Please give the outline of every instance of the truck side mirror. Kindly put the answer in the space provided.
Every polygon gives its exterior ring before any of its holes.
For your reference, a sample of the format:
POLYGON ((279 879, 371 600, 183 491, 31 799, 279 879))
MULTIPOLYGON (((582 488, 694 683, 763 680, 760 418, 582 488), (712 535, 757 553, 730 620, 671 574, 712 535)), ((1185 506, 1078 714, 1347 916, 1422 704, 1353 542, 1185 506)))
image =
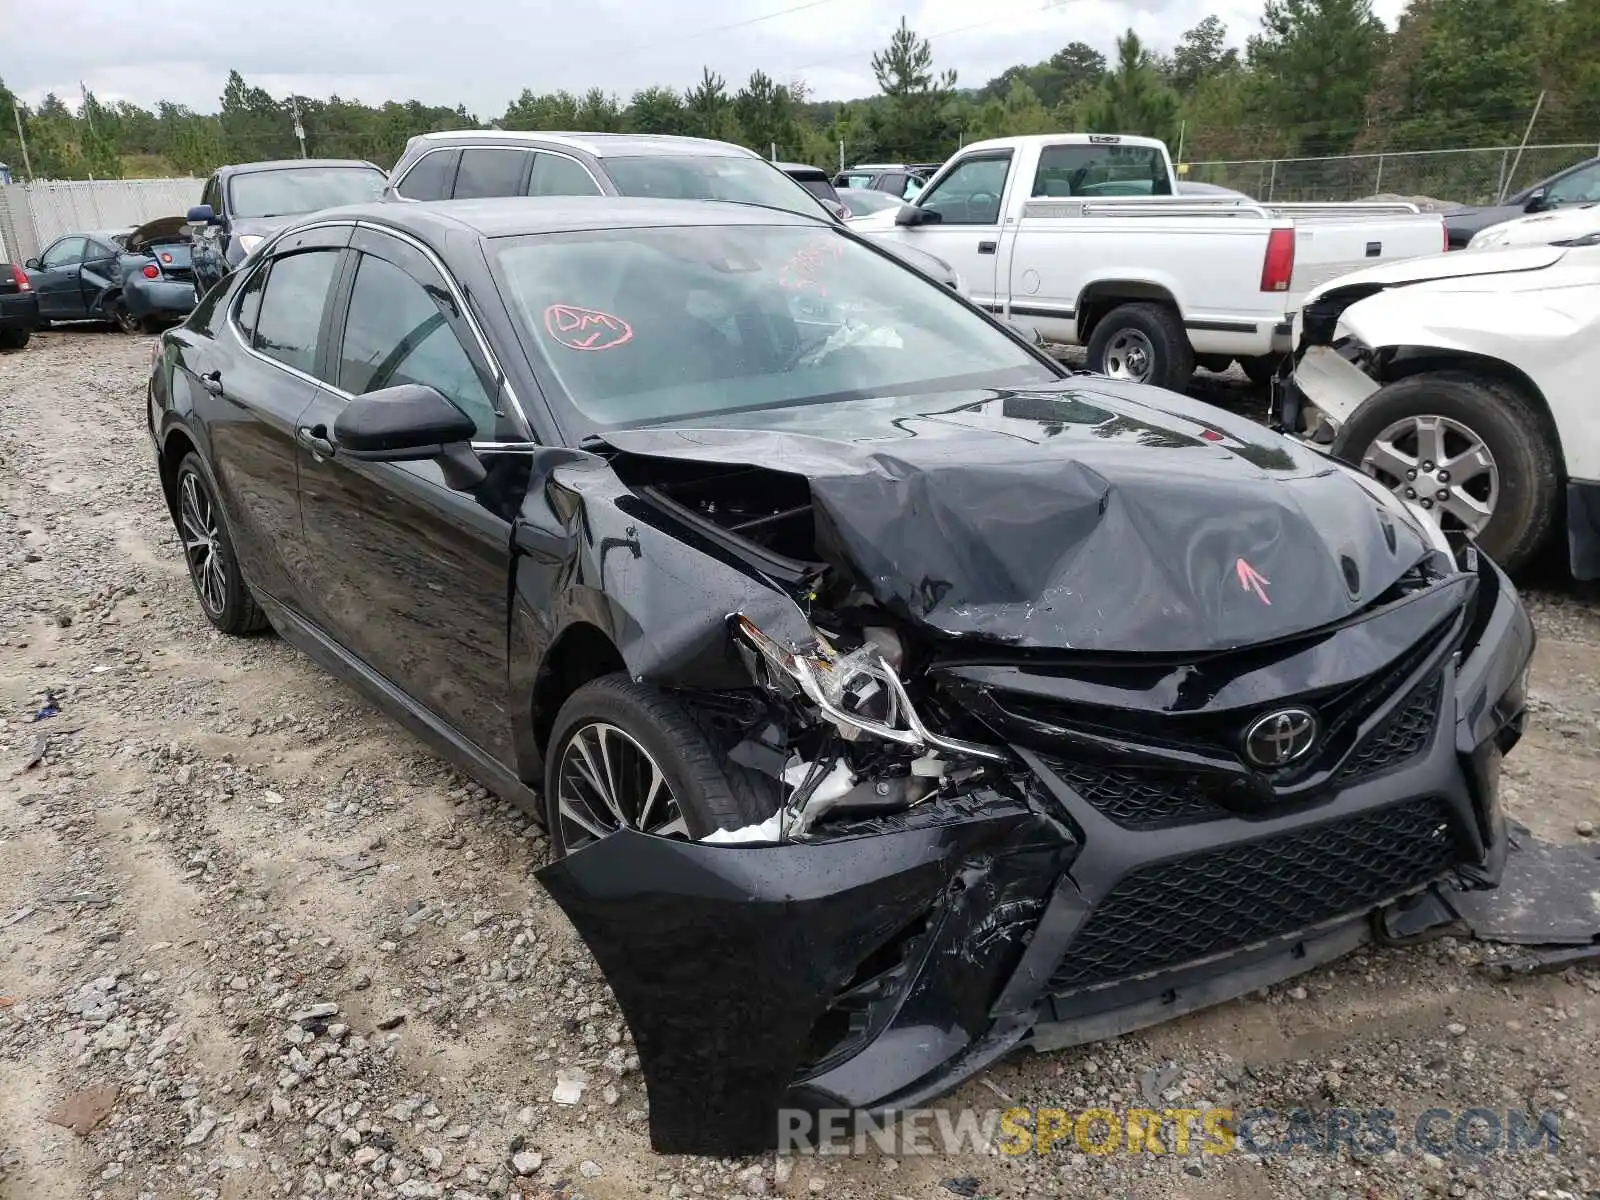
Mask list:
POLYGON ((212 206, 208 204, 200 204, 191 207, 187 210, 186 219, 189 224, 199 226, 214 224, 216 219, 212 206))
POLYGON ((936 210, 926 209, 916 205, 906 204, 899 209, 895 218, 895 225, 902 227, 912 227, 927 224, 939 224, 942 220, 942 213, 936 210))

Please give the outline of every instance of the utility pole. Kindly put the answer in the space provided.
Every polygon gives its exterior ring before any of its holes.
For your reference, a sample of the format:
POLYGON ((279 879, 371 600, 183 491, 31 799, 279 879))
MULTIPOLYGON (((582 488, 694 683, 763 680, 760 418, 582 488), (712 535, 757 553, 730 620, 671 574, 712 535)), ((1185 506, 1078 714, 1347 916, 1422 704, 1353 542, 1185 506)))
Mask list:
POLYGON ((20 109, 15 96, 13 96, 13 108, 14 118, 22 154, 24 171, 29 182, 33 182, 33 176, 20 109))
POLYGON ((299 143, 300 157, 306 158, 305 134, 298 108, 297 97, 291 94, 291 105, 293 116, 293 132, 299 143))
POLYGON ((83 104, 84 116, 88 124, 89 130, 92 136, 95 132, 92 117, 92 112, 89 93, 84 83, 80 80, 80 91, 83 104))

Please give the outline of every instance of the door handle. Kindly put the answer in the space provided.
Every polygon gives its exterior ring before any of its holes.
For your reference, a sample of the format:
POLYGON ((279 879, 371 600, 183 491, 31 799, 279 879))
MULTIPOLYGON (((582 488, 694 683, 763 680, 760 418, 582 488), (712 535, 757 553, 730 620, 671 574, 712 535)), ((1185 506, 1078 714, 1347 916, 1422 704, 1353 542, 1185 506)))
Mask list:
POLYGON ((221 380, 221 374, 218 369, 202 374, 199 377, 206 391, 213 395, 220 395, 224 392, 221 380))
POLYGON ((296 431, 296 440, 298 444, 320 458, 331 458, 336 451, 332 443, 325 435, 327 427, 319 425, 315 427, 299 426, 296 431))
POLYGON ((978 243, 978 253, 983 254, 995 254, 997 247, 997 242, 992 240, 985 240, 978 243))

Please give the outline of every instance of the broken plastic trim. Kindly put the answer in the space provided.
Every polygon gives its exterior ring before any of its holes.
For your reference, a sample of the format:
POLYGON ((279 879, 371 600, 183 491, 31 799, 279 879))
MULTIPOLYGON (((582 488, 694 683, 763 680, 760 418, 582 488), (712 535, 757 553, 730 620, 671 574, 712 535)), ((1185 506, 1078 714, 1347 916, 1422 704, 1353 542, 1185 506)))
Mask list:
POLYGON ((736 640, 754 651, 772 670, 757 681, 772 689, 782 680, 817 707, 825 717, 845 732, 854 730, 918 750, 933 750, 999 762, 1010 761, 1004 752, 974 743, 933 734, 921 721, 898 675, 882 655, 864 650, 841 657, 818 635, 819 653, 803 654, 789 650, 766 635, 741 613, 729 617, 736 640), (887 688, 891 701, 886 722, 846 711, 837 701, 855 681, 864 680, 887 688))

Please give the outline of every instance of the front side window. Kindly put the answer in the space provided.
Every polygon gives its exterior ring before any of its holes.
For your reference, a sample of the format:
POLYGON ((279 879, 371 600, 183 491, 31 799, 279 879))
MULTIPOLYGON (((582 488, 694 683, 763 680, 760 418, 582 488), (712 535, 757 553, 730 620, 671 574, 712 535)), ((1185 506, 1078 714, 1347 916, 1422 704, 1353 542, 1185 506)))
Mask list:
POLYGON ((453 194, 456 199, 517 196, 521 192, 523 176, 528 163, 529 152, 515 149, 470 148, 463 150, 453 194))
POLYGON ((347 167, 296 167, 244 173, 233 176, 229 183, 232 218, 263 218, 303 214, 379 198, 388 178, 376 168, 351 166, 347 167))
POLYGON ((654 157, 630 156, 607 158, 604 165, 619 193, 628 196, 714 200, 760 205, 814 217, 830 215, 809 192, 780 170, 761 159, 744 156, 663 155, 654 157))
POLYGON ((400 196, 417 201, 436 201, 449 198, 453 187, 460 150, 444 149, 425 154, 407 171, 396 190, 400 196))
POLYGON ((1073 144, 1046 147, 1042 150, 1031 193, 1036 198, 1101 197, 1172 194, 1171 181, 1165 156, 1154 147, 1132 145, 1073 144))
POLYGON ((424 285, 402 269, 376 256, 363 254, 358 263, 337 369, 337 386, 355 396, 405 384, 419 384, 434 388, 474 419, 480 441, 495 437, 496 416, 493 402, 439 304, 424 285))
POLYGON ((43 269, 51 269, 73 265, 82 262, 87 241, 82 237, 69 237, 62 239, 46 250, 40 261, 43 269))
POLYGON ((940 213, 942 224, 998 225, 1001 201, 1011 162, 1011 154, 1007 154, 968 158, 960 163, 923 195, 920 201, 921 208, 940 213))
POLYGON ((575 160, 561 155, 541 152, 536 154, 528 194, 537 196, 599 195, 601 189, 585 168, 575 160))
POLYGON ((338 249, 317 249, 288 254, 273 261, 267 276, 252 339, 253 347, 263 354, 307 374, 314 374, 319 346, 318 337, 326 298, 340 255, 338 249))
POLYGON ((1546 193, 1546 204, 1551 205, 1583 203, 1600 201, 1600 163, 1596 163, 1570 173, 1549 186, 1546 193))
POLYGON ((533 359, 545 363, 583 426, 590 429, 652 423, 742 410, 948 391, 966 387, 1022 386, 1053 380, 1057 375, 936 283, 828 228, 789 226, 714 226, 590 231, 499 239, 491 244, 497 279, 533 359))

